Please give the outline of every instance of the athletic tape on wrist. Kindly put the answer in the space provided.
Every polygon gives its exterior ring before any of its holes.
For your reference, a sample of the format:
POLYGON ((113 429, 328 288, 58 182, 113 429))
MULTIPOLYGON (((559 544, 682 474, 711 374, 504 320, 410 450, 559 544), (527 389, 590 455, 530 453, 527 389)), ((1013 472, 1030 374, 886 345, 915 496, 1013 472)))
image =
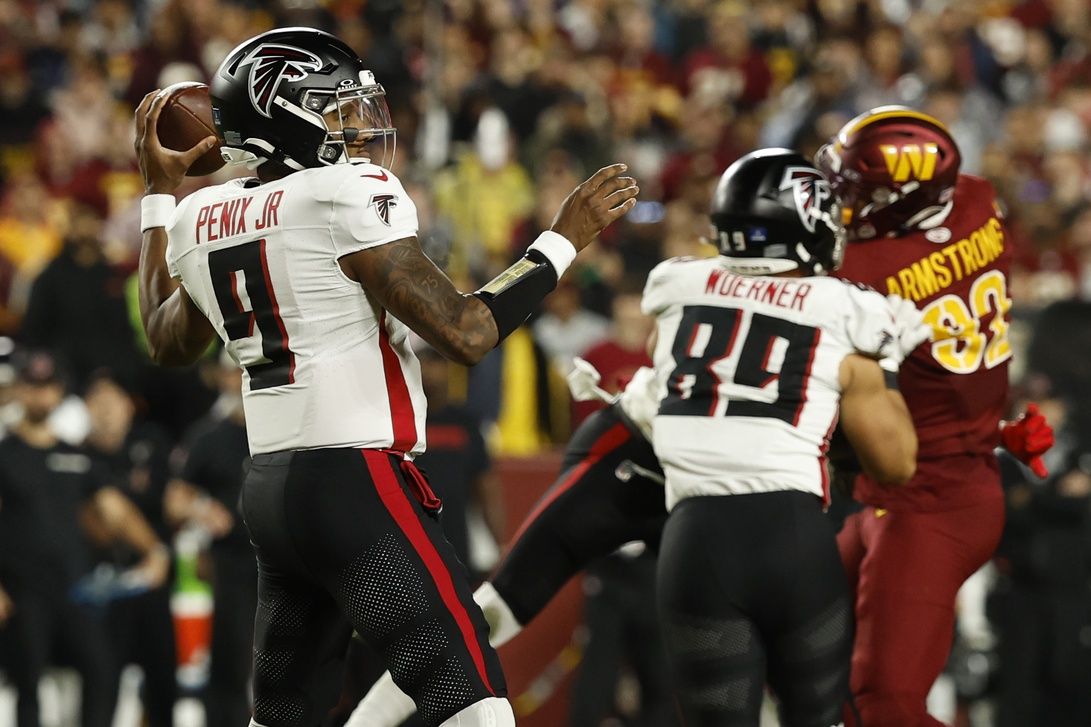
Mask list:
POLYGON ((153 228, 167 226, 177 206, 175 196, 167 194, 150 194, 144 196, 141 201, 141 233, 153 228))
POLYGON ((553 264, 540 249, 529 249, 525 256, 473 294, 490 309, 498 331, 498 345, 525 321, 557 284, 558 276, 553 264))
POLYGON ((577 254, 575 246, 565 237, 550 230, 541 233, 528 249, 540 252, 553 266, 559 279, 574 260, 577 254))

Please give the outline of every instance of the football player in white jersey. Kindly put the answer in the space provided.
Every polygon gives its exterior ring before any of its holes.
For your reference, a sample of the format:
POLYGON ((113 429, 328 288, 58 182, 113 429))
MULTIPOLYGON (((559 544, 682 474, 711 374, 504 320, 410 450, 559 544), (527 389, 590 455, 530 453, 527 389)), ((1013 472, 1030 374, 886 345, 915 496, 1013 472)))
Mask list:
MULTIPOLYGON (((502 646, 522 631, 577 572, 629 542, 642 541, 653 547, 658 541, 667 515, 664 505, 662 472, 651 444, 651 425, 658 403, 653 392, 654 371, 646 367, 639 368, 621 394, 614 398, 597 387, 598 373, 586 362, 579 359, 568 379, 575 400, 602 399, 610 405, 592 414, 576 430, 566 446, 559 475, 521 523, 508 551, 492 576, 473 593, 490 626, 489 640, 494 647, 502 646)), ((413 701, 400 690, 388 671, 372 686, 352 714, 344 727, 398 727, 415 711, 413 701)))
POLYGON ((659 550, 658 597, 669 660, 685 722, 692 727, 757 727, 765 682, 777 695, 784 727, 826 727, 842 724, 842 705, 848 697, 852 607, 832 527, 822 512, 829 495, 824 457, 839 411, 843 428, 865 467, 880 481, 902 483, 915 471, 916 437, 893 374, 906 354, 928 335, 918 313, 898 310, 898 322, 882 295, 824 275, 840 264, 844 237, 839 208, 827 182, 806 158, 784 149, 749 153, 726 170, 716 189, 711 214, 720 256, 710 259, 673 259, 660 264, 649 276, 643 299, 644 312, 657 317, 654 363, 661 401, 653 426, 653 445, 666 475, 668 517, 659 550))
POLYGON ((553 224, 515 265, 474 294, 461 294, 419 249, 414 205, 388 167, 394 136, 381 87, 352 50, 333 36, 307 28, 287 28, 256 36, 232 51, 217 71, 211 87, 213 115, 226 157, 255 169, 258 177, 203 189, 178 202, 172 197, 189 165, 216 143, 211 137, 186 152, 170 152, 159 144, 155 127, 164 98, 150 93, 136 111, 138 156, 147 191, 142 210, 143 245, 139 273, 140 309, 151 355, 160 364, 187 364, 197 359, 217 334, 244 372, 244 397, 253 462, 244 485, 241 509, 259 560, 259 605, 255 626, 255 727, 313 727, 327 709, 317 686, 325 666, 342 654, 352 628, 383 653, 398 685, 412 697, 428 725, 513 725, 503 675, 462 569, 433 516, 440 504, 411 460, 423 447, 425 406, 417 363, 406 339, 410 328, 454 361, 474 364, 527 318, 573 259, 604 227, 630 210, 638 190, 619 164, 601 170, 566 198, 553 224))

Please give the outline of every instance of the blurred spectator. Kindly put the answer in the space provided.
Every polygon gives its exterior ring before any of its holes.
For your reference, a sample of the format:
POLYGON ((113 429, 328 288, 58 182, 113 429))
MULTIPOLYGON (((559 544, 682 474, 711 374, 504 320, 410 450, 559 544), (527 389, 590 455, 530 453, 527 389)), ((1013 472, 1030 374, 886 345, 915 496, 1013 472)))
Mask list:
POLYGON ((572 360, 603 340, 608 334, 610 327, 608 319, 582 308, 579 288, 568 278, 563 278, 552 293, 545 300, 542 313, 534 323, 532 328, 535 340, 541 347, 555 370, 565 375, 572 368, 572 360))
MULTIPOLYGON (((611 332, 609 338, 587 349, 582 357, 594 366, 601 376, 600 387, 611 394, 618 394, 625 386, 639 367, 651 365, 647 345, 655 321, 641 312, 642 286, 634 282, 615 296, 612 306, 611 332)), ((594 411, 605 406, 600 402, 574 402, 574 414, 573 429, 594 411)))
POLYGON ((103 257, 101 234, 102 218, 92 207, 72 205, 71 219, 63 250, 34 282, 22 330, 22 338, 29 345, 54 350, 71 370, 77 385, 81 385, 95 369, 106 368, 127 379, 134 377, 140 361, 134 343, 134 335, 125 300, 125 277, 103 257))
MULTIPOLYGON (((521 330, 469 375, 452 368, 452 395, 496 427, 498 452, 532 453, 564 437, 571 409, 558 371, 578 352, 593 357, 612 381, 613 359, 637 361, 636 324, 626 321, 628 283, 668 256, 709 254, 706 213, 711 187, 727 164, 759 144, 791 145, 810 155, 843 121, 875 104, 905 102, 947 123, 962 150, 963 170, 988 177, 1004 199, 1016 264, 1008 284, 1016 303, 1013 345, 1020 325, 1046 309, 1030 331, 1028 382, 1069 401, 1070 429, 1091 432, 1086 355, 1091 295, 1091 4, 1078 0, 966 3, 895 0, 663 0, 527 0, 458 0, 442 4, 347 0, 323 3, 216 0, 0 2, 0 331, 50 348, 70 361, 77 381, 105 365, 130 382, 142 412, 176 438, 207 410, 211 397, 195 372, 145 368, 124 302, 124 281, 139 254, 138 196, 131 137, 131 108, 146 92, 179 79, 204 79, 240 40, 277 25, 307 24, 337 33, 359 52, 385 86, 400 140, 395 170, 411 187, 429 254, 450 257, 450 274, 472 288, 502 269, 543 229, 571 185, 606 162, 625 160, 643 188, 639 207, 582 255, 529 333, 521 330), (109 225, 91 234, 103 216, 109 225)), ((88 428, 83 401, 71 396, 49 419, 63 441, 84 441, 88 428)), ((0 427, 22 420, 19 398, 0 380, 0 427)), ((228 494, 205 526, 237 528, 228 494)), ((245 664, 228 676, 237 716, 245 664)), ((184 193, 221 178, 189 178, 184 193)))
MULTIPOLYGON (((1041 482, 1011 458, 1001 460, 1008 505, 1006 530, 997 557, 1001 576, 992 599, 992 613, 999 642, 999 665, 997 697, 997 727, 1077 727, 1091 723, 1091 647, 1085 635, 1091 630, 1091 442, 1077 440, 1071 431, 1060 428, 1058 442, 1050 456, 1053 472, 1047 482, 1041 482)), ((1063 406, 1056 402, 1049 406, 1055 428, 1064 426, 1063 406)))
POLYGON ((16 393, 23 415, 0 445, 0 580, 13 605, 4 626, 8 636, 7 671, 18 692, 17 727, 39 727, 38 682, 47 665, 70 664, 79 671, 82 681, 81 715, 83 727, 107 727, 111 724, 118 687, 110 640, 103 623, 85 601, 93 595, 86 592, 91 560, 85 527, 129 545, 142 555, 129 580, 153 588, 163 584, 169 568, 168 552, 136 508, 106 480, 87 454, 56 439, 48 419, 64 398, 64 386, 52 357, 40 352, 26 355, 21 362, 16 393))
POLYGON ((15 265, 4 255, 0 252, 0 335, 9 336, 16 334, 25 306, 25 294, 20 283, 25 282, 18 275, 15 265))
POLYGON ((499 483, 491 472, 491 462, 481 430, 481 422, 462 405, 451 402, 448 393, 451 364, 428 346, 418 351, 423 386, 428 400, 428 418, 426 432, 427 450, 415 460, 428 475, 430 482, 443 503, 442 522, 444 532, 459 558, 471 571, 486 572, 492 563, 476 568, 470 544, 471 510, 476 511, 495 543, 501 543, 504 531, 504 512, 499 483))
POLYGON ((214 373, 220 396, 208 417, 197 425, 186 447, 179 477, 170 484, 167 499, 168 518, 176 525, 187 524, 204 532, 211 540, 213 609, 210 674, 204 698, 207 727, 236 727, 247 722, 251 714, 248 687, 252 664, 252 632, 257 603, 257 574, 254 554, 238 509, 244 475, 249 463, 249 450, 242 403, 242 373, 224 353, 214 373))
POLYGON ((618 722, 636 727, 673 727, 679 724, 669 683, 669 678, 656 610, 648 606, 655 600, 655 556, 638 542, 590 567, 584 580, 586 640, 579 670, 574 680, 569 727, 597 727, 618 722), (626 552, 631 547, 635 554, 626 552))
POLYGON ((533 198, 530 180, 526 172, 514 158, 513 142, 506 117, 498 109, 488 109, 481 114, 474 136, 473 148, 461 154, 454 167, 440 174, 435 181, 436 209, 453 221, 455 232, 451 271, 453 275, 460 275, 469 270, 484 270, 486 274, 503 269, 509 260, 512 235, 516 225, 530 210, 533 198))
POLYGON ((57 210, 40 181, 32 175, 24 173, 9 181, 2 199, 0 211, 0 253, 12 261, 20 273, 29 278, 35 277, 60 250, 62 241, 56 222, 57 210))
POLYGON ((27 71, 24 61, 18 55, 7 53, 0 57, 0 147, 25 145, 31 142, 40 123, 49 116, 49 111, 42 96, 42 89, 35 85, 34 81, 27 71))
POLYGON ((852 96, 852 80, 860 74, 860 52, 858 47, 850 41, 834 40, 825 43, 814 55, 811 72, 787 87, 777 103, 777 110, 762 130, 761 145, 797 148, 809 156, 859 110, 855 105, 852 96))
MULTIPOLYGON (((92 374, 84 395, 92 426, 84 447, 103 476, 135 504, 162 542, 169 542, 170 534, 164 516, 164 497, 168 475, 169 446, 158 427, 136 420, 136 408, 126 385, 109 372, 101 370, 92 374)), ((151 727, 170 727, 173 723, 174 704, 177 694, 175 671, 177 661, 170 604, 171 586, 166 582, 145 592, 111 601, 106 615, 118 668, 130 663, 140 666, 143 674, 142 696, 145 715, 144 723, 151 727)), ((107 561, 120 568, 128 568, 139 562, 140 553, 122 543, 113 547, 106 553, 107 561)))
POLYGON ((752 45, 748 26, 747 3, 736 0, 721 0, 713 5, 710 13, 707 46, 689 54, 685 63, 686 88, 691 95, 724 103, 737 103, 743 107, 754 106, 766 98, 772 83, 772 77, 766 61, 760 50, 752 45))
POLYGON ((1047 307, 1035 320, 1034 331, 1027 350, 1028 381, 1031 386, 1041 388, 1067 403, 1066 420, 1074 434, 1091 449, 1091 390, 1091 371, 1088 367, 1086 353, 1091 350, 1091 301, 1059 301, 1047 307))
MULTIPOLYGON (((200 64, 199 46, 195 39, 189 20, 180 1, 165 2, 162 8, 151 16, 146 39, 130 53, 132 70, 124 98, 129 105, 135 108, 148 90, 166 85, 159 80, 170 64, 187 63, 203 74, 200 64)), ((224 9, 229 18, 237 9, 229 5, 224 9)))

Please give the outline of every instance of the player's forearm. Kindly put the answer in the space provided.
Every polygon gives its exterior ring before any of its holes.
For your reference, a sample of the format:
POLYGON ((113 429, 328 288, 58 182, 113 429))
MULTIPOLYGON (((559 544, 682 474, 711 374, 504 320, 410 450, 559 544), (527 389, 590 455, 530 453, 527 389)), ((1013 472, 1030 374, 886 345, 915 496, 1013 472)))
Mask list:
POLYGON ((898 476, 893 479, 900 484, 909 480, 915 471, 918 448, 918 440, 908 407, 902 395, 898 390, 891 389, 886 392, 890 410, 894 413, 895 422, 889 427, 894 455, 893 458, 898 476))
POLYGON ((857 431, 855 439, 850 435, 864 471, 878 482, 888 485, 900 485, 906 483, 914 474, 916 466, 917 440, 906 404, 898 391, 889 389, 882 397, 883 401, 876 401, 867 417, 868 433, 862 434, 857 431))
POLYGON ((184 293, 179 284, 168 272, 165 255, 168 235, 163 227, 155 227, 144 232, 138 272, 138 297, 141 319, 148 345, 148 354, 155 363, 170 366, 186 365, 195 362, 207 348, 211 332, 209 328, 194 335, 196 329, 207 327, 207 321, 194 321, 185 306, 184 293))
POLYGON ((450 294, 438 296, 430 301, 420 298, 406 298, 405 308, 411 310, 408 321, 400 315, 395 315, 445 357, 462 365, 471 366, 479 362, 496 346, 498 339, 497 326, 487 306, 474 296, 458 292, 452 285, 450 294))
POLYGON ((842 398, 840 408, 842 430, 855 451, 863 471, 881 483, 893 485, 903 484, 911 478, 916 468, 917 438, 908 409, 902 396, 896 389, 888 388, 883 372, 874 361, 853 354, 842 363, 842 398))
POLYGON ((423 280, 423 285, 432 289, 429 296, 415 284, 413 293, 399 284, 386 291, 384 307, 392 313, 446 358, 466 366, 476 365, 498 342, 497 327, 487 306, 472 295, 461 293, 447 280, 450 290, 438 290, 442 285, 435 278, 423 280))
POLYGON ((421 250, 415 238, 406 238, 347 256, 343 260, 344 266, 378 304, 419 335, 444 356, 463 365, 472 365, 478 362, 498 343, 497 326, 487 305, 475 296, 459 292, 451 281, 421 250))
POLYGON ((148 344, 149 356, 157 363, 167 363, 171 347, 171 316, 165 304, 180 286, 169 274, 165 260, 167 237, 165 229, 158 227, 144 231, 138 271, 138 299, 141 319, 148 344))

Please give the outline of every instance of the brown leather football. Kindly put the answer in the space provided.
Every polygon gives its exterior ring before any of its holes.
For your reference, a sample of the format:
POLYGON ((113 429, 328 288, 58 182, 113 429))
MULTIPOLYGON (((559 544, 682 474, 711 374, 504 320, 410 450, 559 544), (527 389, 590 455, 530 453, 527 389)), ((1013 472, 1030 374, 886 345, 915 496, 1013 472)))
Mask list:
MULTIPOLYGON (((168 97, 158 119, 157 132, 160 142, 164 147, 178 151, 188 150, 209 135, 218 136, 212 118, 210 97, 207 84, 195 82, 181 82, 160 90, 160 94, 168 97)), ((187 176, 202 176, 211 174, 226 164, 220 154, 220 147, 217 145, 197 159, 187 172, 187 176)))

